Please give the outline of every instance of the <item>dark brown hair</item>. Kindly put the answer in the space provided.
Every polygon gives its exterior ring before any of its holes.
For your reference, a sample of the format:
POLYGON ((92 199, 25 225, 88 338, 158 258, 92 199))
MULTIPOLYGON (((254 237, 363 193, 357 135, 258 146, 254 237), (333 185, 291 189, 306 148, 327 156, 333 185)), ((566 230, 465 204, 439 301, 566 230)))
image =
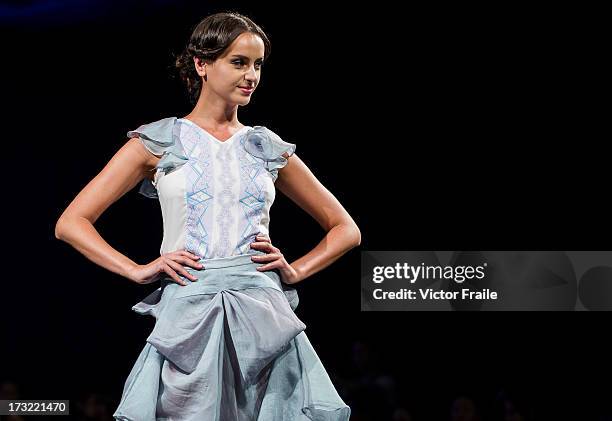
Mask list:
POLYGON ((195 104, 199 97, 202 85, 201 77, 196 71, 193 58, 197 57, 202 61, 214 62, 232 43, 241 33, 250 32, 256 34, 263 40, 265 48, 264 57, 264 62, 271 53, 271 45, 267 36, 261 28, 246 16, 235 12, 222 12, 208 16, 198 23, 192 33, 185 49, 175 58, 175 67, 178 71, 180 78, 186 85, 191 102, 195 104))

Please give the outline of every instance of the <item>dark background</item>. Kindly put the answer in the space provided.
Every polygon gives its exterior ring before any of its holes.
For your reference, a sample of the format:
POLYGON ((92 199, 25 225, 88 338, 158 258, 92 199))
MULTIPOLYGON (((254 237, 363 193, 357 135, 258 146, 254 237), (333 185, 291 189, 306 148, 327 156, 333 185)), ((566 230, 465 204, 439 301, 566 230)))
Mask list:
MULTIPOLYGON (((346 402, 353 408, 354 419, 385 420, 395 408, 406 407, 416 420, 451 420, 452 400, 469 395, 489 420, 502 391, 513 394, 515 405, 532 409, 536 419, 602 420, 611 413, 603 398, 610 395, 610 313, 365 313, 359 308, 360 250, 610 250, 608 130, 600 131, 605 99, 600 80, 606 50, 600 47, 599 11, 507 5, 497 8, 461 5, 397 6, 389 2, 330 8, 330 2, 283 4, 169 1, 140 2, 134 1, 1 2, 3 67, 2 83, 6 261, 1 300, 2 352, 0 378, 18 383, 22 399, 85 399, 93 391, 106 396, 113 411, 125 380, 154 323, 130 310, 156 286, 139 286, 97 266, 54 236, 55 221, 74 197, 126 141, 125 133, 149 121, 188 114, 191 108, 181 82, 172 76, 172 54, 181 51, 195 25, 209 13, 232 10, 247 14, 265 30, 272 41, 272 53, 262 70, 262 80, 249 105, 239 109, 239 120, 246 125, 266 125, 297 146, 297 152, 323 184, 339 199, 361 228, 362 244, 330 267, 299 284, 300 304, 295 313, 307 324, 307 334, 346 402), (358 359, 369 348, 372 370, 358 369, 358 359)), ((139 195, 135 188, 106 211, 95 226, 112 247, 143 264, 158 256, 163 226, 158 203, 139 195)), ((295 260, 317 244, 324 233, 308 215, 279 193, 272 209, 271 237, 288 258, 295 260)))

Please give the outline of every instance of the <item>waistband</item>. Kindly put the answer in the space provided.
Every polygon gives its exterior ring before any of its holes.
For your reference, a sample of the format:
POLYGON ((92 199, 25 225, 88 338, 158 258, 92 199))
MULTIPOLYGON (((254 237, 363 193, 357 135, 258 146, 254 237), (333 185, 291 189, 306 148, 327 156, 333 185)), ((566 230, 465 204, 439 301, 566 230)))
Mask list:
MULTIPOLYGON (((257 271, 256 268, 264 264, 263 262, 255 262, 250 259, 254 255, 262 255, 267 253, 255 249, 252 253, 209 259, 199 259, 204 266, 201 270, 187 266, 183 266, 187 272, 195 276, 197 280, 193 280, 177 272, 178 276, 188 284, 179 287, 175 297, 214 293, 227 289, 238 290, 255 287, 268 287, 283 291, 284 287, 280 279, 280 274, 277 269, 265 271, 257 271)), ((168 284, 177 284, 170 276, 164 276, 161 283, 163 288, 168 284)))
MULTIPOLYGON (((251 260, 251 257, 255 255, 262 255, 267 253, 254 249, 250 253, 216 258, 204 259, 200 259, 198 262, 202 264, 204 267, 202 270, 214 269, 252 264, 259 265, 264 263, 255 262, 251 260)), ((195 271, 195 272, 199 272, 201 270, 194 270, 193 268, 187 267, 187 269, 191 269, 195 271)))
POLYGON ((188 283, 184 286, 179 286, 171 277, 166 276, 161 279, 161 286, 150 296, 134 307, 135 311, 144 314, 151 308, 150 302, 160 300, 167 286, 174 291, 173 296, 177 298, 202 294, 214 294, 224 290, 241 290, 255 287, 259 288, 264 287, 272 288, 283 292, 293 311, 298 306, 299 298, 295 288, 282 283, 280 271, 276 269, 258 272, 255 268, 266 263, 255 262, 250 259, 254 255, 263 255, 267 253, 258 250, 254 250, 248 254, 209 259, 199 259, 205 267, 201 270, 185 266, 184 267, 189 273, 196 276, 199 280, 193 281, 179 273, 177 273, 180 278, 188 283))

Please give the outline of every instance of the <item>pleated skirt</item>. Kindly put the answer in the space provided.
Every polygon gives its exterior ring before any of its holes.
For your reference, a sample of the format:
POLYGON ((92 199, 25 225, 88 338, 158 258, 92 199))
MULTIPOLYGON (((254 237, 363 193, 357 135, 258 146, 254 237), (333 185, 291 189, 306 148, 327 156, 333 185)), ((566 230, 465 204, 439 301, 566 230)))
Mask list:
POLYGON ((203 260, 204 270, 185 267, 188 272, 198 277, 197 282, 180 275, 189 284, 180 286, 170 278, 162 279, 160 287, 132 308, 136 313, 156 317, 155 325, 126 380, 119 405, 113 415, 114 419, 126 421, 279 421, 283 420, 324 421, 349 421, 351 409, 343 402, 304 331, 307 326, 293 313, 299 302, 297 290, 282 283, 277 270, 263 271, 255 270, 263 264, 251 261, 252 253, 222 258, 203 260))

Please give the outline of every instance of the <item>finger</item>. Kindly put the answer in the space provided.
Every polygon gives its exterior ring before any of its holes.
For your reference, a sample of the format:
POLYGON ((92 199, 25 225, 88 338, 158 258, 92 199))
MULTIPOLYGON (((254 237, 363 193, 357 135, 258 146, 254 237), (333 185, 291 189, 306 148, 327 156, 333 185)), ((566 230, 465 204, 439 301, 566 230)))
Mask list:
POLYGON ((260 249, 271 250, 272 246, 270 243, 266 242, 254 242, 250 244, 252 248, 260 249))
POLYGON ((195 262, 188 257, 178 256, 177 257, 173 257, 172 260, 179 262, 196 269, 203 269, 203 265, 199 262, 195 262))
POLYGON ((254 244, 262 244, 269 248, 266 249, 269 250, 273 252, 279 252, 280 250, 273 245, 271 243, 270 239, 264 236, 265 237, 261 238, 262 241, 251 243, 254 244))
POLYGON ((180 279, 176 273, 168 264, 164 264, 162 268, 164 272, 168 274, 175 282, 181 285, 186 285, 187 283, 181 279, 180 279))
POLYGON ((264 271, 273 269, 278 268, 282 266, 282 264, 280 260, 276 260, 276 261, 269 263, 256 267, 257 270, 264 271))
POLYGON ((200 256, 197 255, 193 253, 189 252, 185 250, 180 250, 176 252, 178 253, 178 254, 190 257, 192 259, 196 260, 196 261, 200 260, 200 256))
POLYGON ((276 253, 268 253, 270 254, 260 255, 256 255, 252 256, 252 260, 259 262, 270 262, 278 259, 282 257, 280 254, 276 253))
POLYGON ((271 241, 269 237, 270 236, 262 235, 258 235, 257 234, 256 239, 262 241, 266 241, 270 242, 271 241))
POLYGON ((168 260, 168 264, 176 271, 180 273, 184 276, 192 280, 193 281, 197 281, 197 277, 191 274, 182 266, 176 262, 172 260, 168 260))

